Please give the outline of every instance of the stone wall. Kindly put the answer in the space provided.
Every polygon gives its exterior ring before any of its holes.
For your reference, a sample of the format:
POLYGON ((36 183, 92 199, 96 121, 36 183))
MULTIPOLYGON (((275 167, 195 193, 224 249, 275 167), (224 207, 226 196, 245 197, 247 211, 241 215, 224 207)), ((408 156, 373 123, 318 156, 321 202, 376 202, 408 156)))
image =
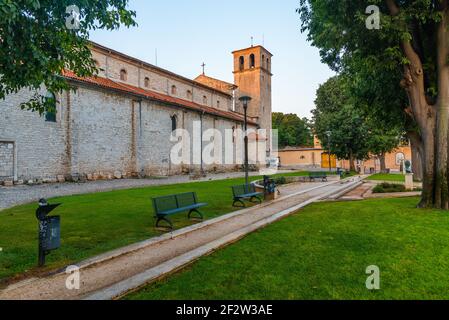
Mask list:
MULTIPOLYGON (((42 179, 53 177, 67 173, 68 169, 68 164, 65 146, 65 139, 66 135, 65 126, 65 111, 58 106, 57 123, 48 122, 36 112, 23 111, 19 107, 20 103, 28 101, 32 94, 29 90, 22 90, 18 93, 13 95, 9 95, 6 100, 0 101, 0 141, 6 141, 14 144, 14 151, 16 155, 14 173, 15 177, 20 180, 24 180, 33 178, 42 179)), ((57 99, 61 99, 58 95, 57 99)))
POLYGON ((9 179, 13 179, 14 175, 14 144, 11 142, 4 142, 0 141, 0 179, 4 179, 5 180, 9 179))
POLYGON ((151 68, 150 65, 139 63, 136 61, 127 61, 116 54, 103 52, 103 50, 93 48, 92 53, 93 57, 98 63, 100 70, 99 76, 109 78, 118 82, 122 82, 145 89, 151 90, 178 98, 194 102, 202 105, 227 111, 232 110, 233 102, 232 96, 223 93, 217 90, 200 85, 194 81, 175 76, 173 73, 165 72, 159 68, 151 68), (120 72, 123 68, 127 71, 127 78, 125 82, 120 79, 120 72), (146 87, 145 78, 150 80, 146 87), (176 91, 172 91, 172 86, 176 86, 176 91))
MULTIPOLYGON (((190 165, 188 161, 179 165, 171 164, 171 149, 178 142, 172 139, 172 126, 171 117, 176 116, 178 127, 192 133, 195 125, 199 126, 202 120, 203 131, 215 128, 221 131, 224 140, 225 130, 242 125, 234 121, 199 113, 178 107, 147 100, 139 101, 135 98, 96 87, 80 85, 75 92, 68 92, 58 95, 57 123, 47 122, 39 114, 19 109, 19 104, 30 97, 30 93, 25 91, 7 97, 5 101, 0 101, 0 176, 4 175, 11 179, 11 175, 15 175, 17 180, 32 180, 54 182, 58 179, 110 179, 117 177, 172 175, 199 172, 201 164, 190 165), (14 153, 18 155, 14 166, 14 153), (13 174, 11 174, 11 160, 13 164, 13 174)), ((239 166, 223 164, 221 156, 217 154, 215 163, 202 166, 205 171, 233 171, 239 166)), ((182 143, 191 145, 190 161, 202 154, 193 148, 193 139, 200 139, 189 133, 190 139, 184 138, 182 143)), ((218 146, 218 139, 210 141, 218 146)), ((209 144, 204 141, 203 149, 209 144)))

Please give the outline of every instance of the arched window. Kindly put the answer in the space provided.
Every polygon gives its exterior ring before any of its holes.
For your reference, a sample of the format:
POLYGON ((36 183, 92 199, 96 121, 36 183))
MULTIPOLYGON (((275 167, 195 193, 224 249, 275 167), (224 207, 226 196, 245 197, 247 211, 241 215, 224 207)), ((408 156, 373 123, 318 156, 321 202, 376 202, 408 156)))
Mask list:
POLYGON ((262 55, 262 63, 263 65, 261 66, 265 68, 265 55, 262 55))
POLYGON ((174 115, 171 117, 172 131, 173 133, 176 129, 177 131, 177 117, 178 116, 174 115))
POLYGON ((207 105, 208 103, 208 101, 207 96, 203 96, 203 104, 207 105))
POLYGON ((120 80, 123 81, 127 81, 127 71, 124 69, 123 68, 120 72, 120 80))
POLYGON ((56 122, 56 98, 55 94, 49 91, 48 91, 45 96, 45 103, 47 110, 45 113, 45 121, 50 122, 56 122))
POLYGON ((187 97, 190 101, 192 99, 193 95, 191 90, 187 90, 187 97))
POLYGON ((256 55, 252 54, 250 56, 250 68, 255 68, 255 56, 256 55))
POLYGON ((221 101, 217 100, 217 108, 220 108, 220 102, 221 101))
POLYGON ((244 70, 244 66, 245 60, 243 56, 242 55, 239 59, 239 68, 241 71, 244 70))
POLYGON ((177 93, 177 87, 174 85, 172 85, 171 89, 171 93, 172 95, 176 95, 177 93))
POLYGON ((270 70, 270 60, 268 57, 266 60, 266 67, 269 72, 270 70))
POLYGON ((145 77, 144 82, 144 86, 147 88, 151 87, 150 86, 150 79, 147 77, 145 77))

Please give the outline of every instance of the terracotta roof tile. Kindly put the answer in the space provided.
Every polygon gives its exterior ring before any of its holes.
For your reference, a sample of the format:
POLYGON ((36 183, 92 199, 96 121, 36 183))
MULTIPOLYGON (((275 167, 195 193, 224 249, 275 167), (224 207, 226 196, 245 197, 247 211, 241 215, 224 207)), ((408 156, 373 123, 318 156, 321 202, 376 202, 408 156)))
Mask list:
MULTIPOLYGON (((109 79, 97 76, 87 77, 79 77, 74 72, 65 70, 62 75, 66 78, 98 86, 103 88, 115 90, 135 95, 152 100, 167 103, 181 107, 201 112, 202 111, 208 114, 236 121, 243 122, 244 120, 242 116, 234 112, 221 110, 198 104, 194 102, 159 93, 154 91, 148 90, 123 83, 119 83, 109 79)), ((250 120, 247 122, 253 125, 257 125, 257 123, 250 120)))

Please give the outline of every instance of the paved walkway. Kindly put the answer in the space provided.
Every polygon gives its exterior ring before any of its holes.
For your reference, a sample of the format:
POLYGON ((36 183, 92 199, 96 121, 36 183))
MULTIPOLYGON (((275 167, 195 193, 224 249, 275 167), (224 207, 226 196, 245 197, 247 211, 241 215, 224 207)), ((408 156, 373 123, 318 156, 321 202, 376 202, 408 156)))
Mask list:
POLYGON ((343 195, 343 196, 338 199, 341 200, 349 200, 347 201, 356 200, 363 200, 365 196, 365 194, 371 190, 371 189, 376 185, 368 182, 362 184, 356 188, 343 195))
POLYGON ((0 299, 110 299, 118 296, 149 281, 174 271, 197 259, 201 256, 237 240, 247 234, 296 211, 301 207, 348 187, 348 184, 336 182, 328 183, 306 183, 289 185, 282 188, 282 197, 274 201, 233 213, 186 228, 164 236, 114 251, 92 259, 79 264, 80 269, 81 289, 69 291, 66 287, 67 274, 61 273, 38 279, 34 279, 14 285, 0 292, 0 299))
MULTIPOLYGON (((36 202, 42 198, 50 198, 62 196, 66 196, 126 189, 154 186, 207 181, 244 177, 244 173, 240 172, 232 172, 234 173, 212 174, 198 180, 190 180, 190 176, 186 175, 182 176, 174 176, 158 179, 132 179, 95 181, 83 183, 44 184, 31 186, 25 185, 10 187, 0 187, 0 211, 15 206, 32 202, 36 202)), ((252 172, 250 176, 258 176, 260 172, 252 172)), ((292 172, 290 171, 279 171, 279 173, 292 172)))

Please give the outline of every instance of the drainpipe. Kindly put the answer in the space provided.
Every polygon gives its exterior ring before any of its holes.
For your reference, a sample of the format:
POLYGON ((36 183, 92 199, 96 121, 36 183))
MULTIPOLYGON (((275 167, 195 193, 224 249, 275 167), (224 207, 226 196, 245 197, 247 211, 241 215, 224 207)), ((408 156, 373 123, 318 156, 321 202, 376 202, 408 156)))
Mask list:
POLYGON ((201 111, 203 112, 200 115, 200 130, 201 132, 200 137, 201 155, 201 167, 200 169, 201 175, 204 175, 203 158, 203 123, 203 117, 205 113, 205 111, 201 111))

